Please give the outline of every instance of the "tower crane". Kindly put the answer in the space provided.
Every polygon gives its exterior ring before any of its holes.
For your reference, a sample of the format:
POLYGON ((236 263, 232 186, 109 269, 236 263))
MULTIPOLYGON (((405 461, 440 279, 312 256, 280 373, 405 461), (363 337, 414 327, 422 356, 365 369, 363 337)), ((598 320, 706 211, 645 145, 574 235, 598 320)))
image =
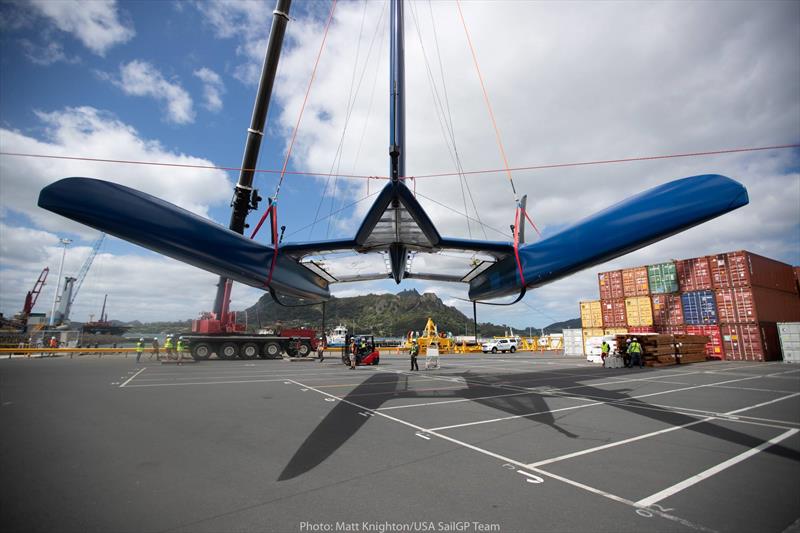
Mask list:
POLYGON ((59 299, 60 303, 55 315, 55 324, 59 325, 69 321, 69 316, 72 305, 75 300, 89 270, 106 236, 105 232, 101 234, 93 244, 89 254, 82 266, 76 277, 66 276, 62 293, 59 299))

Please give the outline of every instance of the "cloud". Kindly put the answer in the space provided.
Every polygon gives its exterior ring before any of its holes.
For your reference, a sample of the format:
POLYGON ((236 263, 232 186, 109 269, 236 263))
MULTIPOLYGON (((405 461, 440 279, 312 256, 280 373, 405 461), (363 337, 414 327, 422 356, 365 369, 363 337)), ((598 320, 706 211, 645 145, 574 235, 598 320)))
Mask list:
MULTIPOLYGON (((497 2, 490 5, 475 2, 461 5, 511 167, 794 143, 800 138, 800 65, 792 58, 797 42, 798 4, 777 3, 668 3, 644 4, 497 2)), ((770 151, 521 172, 513 173, 516 190, 529 194, 529 212, 546 235, 636 193, 679 177, 710 173, 728 174, 749 189, 751 205, 617 260, 532 291, 525 299, 536 311, 520 303, 510 308, 481 308, 480 315, 519 325, 577 316, 580 298, 597 298, 597 271, 745 248, 787 262, 800 263, 800 158, 797 150, 770 151)), ((459 163, 465 170, 498 169, 504 165, 454 2, 406 3, 406 159, 408 175, 455 172, 459 163), (452 125, 459 158, 455 161, 453 143, 448 133, 452 125)), ((363 4, 339 4, 293 151, 295 168, 318 172, 339 171, 363 175, 385 175, 388 158, 388 88, 385 63, 387 45, 375 44, 378 53, 368 59, 372 29, 381 23, 381 3, 368 3, 362 31, 363 4), (334 157, 343 138, 341 166, 334 157)), ((454 177, 416 179, 417 196, 443 236, 485 238, 480 226, 463 218, 464 212, 486 224, 486 238, 509 241, 515 199, 504 172, 466 176, 467 189, 454 177)), ((322 34, 324 21, 316 16, 299 16, 291 22, 274 95, 280 113, 271 125, 288 138, 296 121, 322 34)), ((371 202, 366 201, 337 221, 337 235, 352 235, 371 202)), ((367 193, 363 181, 341 179, 335 196, 359 199, 367 193)), ((443 298, 465 297, 466 287, 445 284, 435 288, 443 298)), ((324 223, 311 238, 326 238, 324 223)))
POLYGON ((128 41, 134 37, 135 31, 131 24, 122 21, 115 0, 86 2, 79 0, 31 0, 30 5, 53 24, 61 30, 71 34, 95 54, 104 56, 111 47, 128 41))
POLYGON ((141 60, 135 60, 120 66, 120 74, 118 78, 101 72, 100 77, 109 80, 127 94, 135 96, 142 96, 151 97, 166 103, 168 121, 177 124, 185 124, 192 123, 195 117, 192 98, 186 90, 178 83, 172 83, 166 80, 159 70, 149 63, 141 60))
POLYGON ((26 57, 35 64, 45 66, 60 62, 72 64, 79 63, 81 59, 76 56, 71 57, 66 54, 61 43, 51 40, 42 45, 38 45, 27 39, 21 39, 19 42, 26 57))
POLYGON ((219 75, 207 67, 203 67, 194 71, 194 75, 204 83, 203 89, 203 93, 205 101, 204 105, 209 111, 216 112, 221 110, 223 105, 221 96, 225 91, 225 87, 219 75))
MULTIPOLYGON (((2 178, 2 193, 0 197, 0 213, 4 218, 11 212, 26 215, 33 225, 45 230, 73 232, 91 239, 92 231, 87 227, 67 220, 37 207, 38 192, 45 186, 63 177, 72 176, 96 177, 123 184, 163 198, 203 216, 208 216, 209 205, 227 203, 232 185, 225 172, 211 169, 185 169, 144 165, 109 164, 85 161, 52 160, 33 157, 19 157, 3 156, 0 160, 0 174, 2 178)), ((38 139, 14 130, 0 128, 0 144, 6 152, 73 157, 85 157, 133 161, 153 161, 162 163, 213 166, 209 160, 168 150, 157 141, 141 138, 133 127, 123 123, 112 115, 90 107, 76 107, 57 111, 36 113, 47 136, 38 139)))

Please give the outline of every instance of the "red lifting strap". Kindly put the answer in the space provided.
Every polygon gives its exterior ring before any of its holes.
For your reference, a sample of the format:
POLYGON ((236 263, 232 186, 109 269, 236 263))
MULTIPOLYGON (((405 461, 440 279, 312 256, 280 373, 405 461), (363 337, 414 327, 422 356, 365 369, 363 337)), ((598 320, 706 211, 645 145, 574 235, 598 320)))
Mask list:
POLYGON ((279 246, 278 239, 277 210, 277 203, 273 202, 270 210, 271 214, 271 225, 272 241, 274 249, 273 256, 268 277, 266 282, 266 286, 270 286, 278 255, 278 250, 279 246))
POLYGON ((514 236, 514 253, 523 290, 526 285, 519 255, 519 238, 520 224, 524 222, 521 215, 523 211, 521 207, 518 205, 515 212, 514 236))

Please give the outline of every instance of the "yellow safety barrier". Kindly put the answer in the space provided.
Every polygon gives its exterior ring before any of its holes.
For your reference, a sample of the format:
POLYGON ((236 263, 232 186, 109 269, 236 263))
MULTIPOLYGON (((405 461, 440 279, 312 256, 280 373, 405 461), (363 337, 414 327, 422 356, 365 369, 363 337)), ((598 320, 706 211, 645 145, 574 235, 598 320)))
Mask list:
MULTIPOLYGON (((123 353, 127 356, 130 353, 136 353, 136 348, 53 348, 42 347, 38 348, 0 348, 0 355, 7 354, 10 356, 16 354, 30 356, 36 354, 46 355, 67 354, 72 355, 77 354, 96 354, 100 357, 105 354, 118 353, 123 353)), ((154 352, 152 348, 145 348, 143 354, 153 354, 154 352)), ((162 349, 159 353, 163 358, 166 354, 162 349)))

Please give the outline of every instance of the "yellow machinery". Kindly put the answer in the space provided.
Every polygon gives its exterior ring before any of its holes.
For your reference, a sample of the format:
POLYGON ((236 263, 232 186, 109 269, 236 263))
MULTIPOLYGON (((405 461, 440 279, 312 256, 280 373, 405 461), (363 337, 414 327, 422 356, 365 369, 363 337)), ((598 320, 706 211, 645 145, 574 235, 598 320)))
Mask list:
MULTIPOLYGON (((433 343, 438 344, 439 354, 456 352, 456 345, 452 338, 447 336, 444 332, 439 333, 437 327, 429 316, 424 329, 418 337, 414 337, 414 332, 409 332, 408 336, 401 348, 405 350, 410 349, 413 340, 416 340, 419 347, 420 355, 427 354, 428 347, 433 343)), ((480 346, 477 350, 480 351, 480 346)))

